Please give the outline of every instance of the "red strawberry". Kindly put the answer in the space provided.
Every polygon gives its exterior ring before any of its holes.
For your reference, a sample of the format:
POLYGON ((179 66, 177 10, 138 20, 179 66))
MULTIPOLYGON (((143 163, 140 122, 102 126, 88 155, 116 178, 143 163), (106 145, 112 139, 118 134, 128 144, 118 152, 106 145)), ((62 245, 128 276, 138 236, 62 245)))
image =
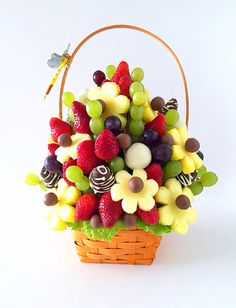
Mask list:
POLYGON ((96 212, 98 208, 99 201, 97 196, 93 194, 83 194, 79 199, 76 204, 75 216, 75 220, 89 220, 96 212))
POLYGON ((76 160, 70 159, 69 160, 63 163, 63 168, 62 166, 63 172, 63 178, 67 184, 71 186, 75 186, 75 184, 69 181, 66 177, 66 169, 71 166, 76 166, 76 160))
POLYGON ((145 170, 147 174, 147 178, 150 179, 151 179, 155 180, 158 184, 160 187, 162 184, 162 179, 163 173, 162 169, 160 165, 156 163, 153 163, 149 165, 145 170))
POLYGON ((60 145, 55 143, 50 143, 52 144, 48 144, 48 149, 50 153, 50 154, 54 155, 56 150, 58 149, 60 145))
POLYGON ((74 100, 72 107, 72 108, 74 115, 74 127, 77 133, 91 133, 89 125, 90 118, 87 113, 85 105, 79 102, 75 101, 74 100))
POLYGON ((127 62, 123 61, 119 63, 118 67, 117 67, 115 72, 111 79, 112 82, 116 82, 117 83, 121 77, 121 76, 128 75, 129 75, 129 67, 127 62))
POLYGON ((159 214, 156 205, 149 211, 144 211, 139 208, 137 209, 136 213, 137 217, 143 221, 147 224, 151 225, 156 224, 159 220, 159 214))
POLYGON ((116 202, 112 200, 110 191, 109 193, 108 191, 107 193, 103 194, 100 200, 99 204, 99 208, 98 208, 101 219, 104 226, 110 228, 108 227, 112 227, 119 219, 123 213, 122 207, 121 205, 121 201, 116 202))
POLYGON ((112 78, 111 77, 111 82, 115 82, 119 85, 120 89, 120 94, 124 95, 129 96, 129 88, 132 82, 131 77, 130 79, 129 67, 127 63, 128 62, 122 61, 118 66, 112 78))
POLYGON ((72 127, 66 122, 61 120, 61 119, 54 117, 52 117, 49 122, 49 123, 51 130, 51 136, 54 142, 58 142, 58 137, 62 134, 66 134, 71 135, 72 133, 72 127))
POLYGON ((164 134, 165 128, 165 115, 163 114, 158 114, 153 120, 145 125, 145 129, 151 128, 158 132, 159 136, 162 136, 164 134))
POLYGON ((95 149, 95 145, 94 141, 88 140, 81 142, 77 147, 77 166, 78 166, 83 170, 85 174, 89 174, 92 170, 94 168, 101 164, 101 160, 96 157, 94 147, 95 149))
POLYGON ((129 97, 129 88, 132 82, 131 77, 130 79, 130 75, 124 75, 123 77, 122 75, 118 82, 119 88, 120 86, 120 94, 124 95, 128 97, 129 97))
POLYGON ((95 153, 97 157, 103 160, 110 160, 118 155, 119 151, 119 144, 117 140, 111 131, 107 129, 104 129, 99 135, 96 140, 95 143, 95 153))

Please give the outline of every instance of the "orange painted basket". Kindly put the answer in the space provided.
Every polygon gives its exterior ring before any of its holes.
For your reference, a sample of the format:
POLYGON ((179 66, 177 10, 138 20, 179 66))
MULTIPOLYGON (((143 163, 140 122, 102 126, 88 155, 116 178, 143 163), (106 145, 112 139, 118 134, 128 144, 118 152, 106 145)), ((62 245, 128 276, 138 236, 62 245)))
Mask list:
MULTIPOLYGON (((109 241, 93 240, 80 231, 74 231, 73 234, 74 241, 77 253, 80 257, 81 262, 92 263, 106 263, 129 264, 151 264, 156 256, 156 251, 160 244, 162 237, 146 231, 137 228, 137 227, 133 227, 127 230, 121 230, 109 241)), ((156 40, 160 43, 168 50, 175 60, 177 64, 182 77, 185 92, 186 110, 186 124, 188 127, 189 113, 189 104, 188 91, 186 79, 184 72, 179 60, 174 52, 161 38, 149 31, 139 27, 130 25, 119 24, 117 25, 112 25, 101 28, 93 32, 83 39, 77 46, 70 57, 70 63, 72 62, 77 53, 81 48, 89 39, 102 32, 114 29, 129 29, 144 33, 156 40)), ((69 65, 65 70, 63 75, 60 89, 59 106, 59 116, 62 120, 63 103, 62 105, 62 97, 64 90, 65 83, 69 69, 69 65)))

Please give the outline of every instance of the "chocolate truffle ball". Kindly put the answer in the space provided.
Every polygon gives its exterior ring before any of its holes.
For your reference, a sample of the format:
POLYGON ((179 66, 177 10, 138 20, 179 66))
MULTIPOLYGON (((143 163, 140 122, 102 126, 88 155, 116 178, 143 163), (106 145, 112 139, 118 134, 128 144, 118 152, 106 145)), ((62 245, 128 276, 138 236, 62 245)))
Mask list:
POLYGON ((131 138, 129 134, 122 133, 120 134, 116 137, 118 141, 120 148, 124 150, 124 149, 128 149, 130 147, 131 143, 131 138))
POLYGON ((164 108, 165 103, 164 99, 161 97, 157 97, 159 96, 155 97, 154 97, 151 102, 151 106, 154 111, 162 112, 163 106, 164 108))
POLYGON ((44 196, 44 200, 43 201, 45 205, 49 206, 53 206, 57 204, 58 203, 58 199, 56 195, 57 194, 55 194, 51 192, 48 193, 44 196))
POLYGON ((173 145, 174 141, 173 136, 167 133, 166 133, 161 137, 161 141, 164 143, 171 145, 173 145))
POLYGON ((129 214, 125 213, 123 217, 123 221, 126 226, 131 227, 135 225, 137 220, 137 216, 134 214, 129 214))
POLYGON ((71 145, 72 144, 72 140, 70 136, 67 134, 63 134, 58 137, 58 141, 59 145, 63 147, 67 147, 71 145))
POLYGON ((191 206, 190 201, 188 197, 184 195, 179 195, 176 199, 175 201, 176 205, 179 209, 183 210, 187 209, 191 206))
POLYGON ((136 193, 140 192, 143 188, 144 186, 144 184, 141 178, 135 176, 131 178, 128 183, 128 186, 131 192, 136 193))
POLYGON ((194 138, 189 138, 185 143, 185 147, 186 151, 191 152, 191 153, 196 152, 198 151, 200 147, 200 143, 194 138))

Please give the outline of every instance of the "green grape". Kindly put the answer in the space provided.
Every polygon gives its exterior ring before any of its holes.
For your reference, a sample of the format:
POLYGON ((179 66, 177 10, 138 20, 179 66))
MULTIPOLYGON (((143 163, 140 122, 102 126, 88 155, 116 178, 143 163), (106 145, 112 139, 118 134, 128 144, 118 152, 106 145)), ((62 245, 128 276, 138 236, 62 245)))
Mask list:
POLYGON ((72 108, 70 108, 69 111, 69 117, 72 122, 74 122, 74 114, 72 108))
POLYGON ((39 183, 39 187, 44 191, 47 192, 48 190, 45 185, 42 179, 39 183))
POLYGON ((104 128, 104 120, 103 122, 102 118, 92 118, 91 120, 90 118, 89 126, 92 132, 96 135, 98 135, 104 128))
POLYGON ((200 177, 204 174, 205 174, 207 170, 205 166, 203 164, 201 168, 197 170, 198 174, 199 178, 200 177))
POLYGON ((99 118, 101 116, 102 112, 102 106, 100 102, 96 100, 89 100, 86 105, 86 111, 88 115, 92 118, 99 118))
POLYGON ((131 120, 129 124, 129 129, 130 133, 134 136, 139 136, 143 133, 144 129, 144 124, 142 120, 131 120))
POLYGON ((165 125, 165 130, 166 132, 174 127, 174 126, 166 124, 165 125))
POLYGON ((141 106, 132 105, 130 109, 130 116, 131 116, 133 120, 142 120, 143 118, 144 112, 144 108, 145 107, 141 106))
POLYGON ((134 92, 133 99, 133 104, 139 106, 144 105, 147 99, 146 94, 143 92, 136 92, 135 94, 134 92))
POLYGON ((178 175, 182 172, 182 165, 180 161, 171 161, 167 163, 165 167, 165 174, 171 177, 174 177, 178 175))
POLYGON ((141 82, 135 82, 137 81, 133 82, 130 86, 129 91, 130 96, 133 97, 133 95, 137 92, 144 92, 144 88, 141 82))
POLYGON ((62 100, 63 104, 68 107, 72 107, 72 103, 75 101, 75 97, 73 93, 71 92, 65 92, 64 94, 63 92, 62 100))
POLYGON ((116 67, 113 65, 108 65, 106 68, 106 77, 109 79, 111 79, 113 76, 116 70, 116 67))
POLYGON ((216 184, 218 180, 218 178, 216 174, 212 172, 207 172, 201 176, 200 180, 201 184, 205 187, 209 187, 212 186, 216 184))
POLYGON ((83 177, 83 172, 80 167, 75 166, 71 166, 66 169, 66 177, 70 182, 75 183, 82 179, 83 177))
POLYGON ((37 174, 33 173, 28 173, 25 177, 25 179, 24 180, 27 185, 31 186, 35 186, 39 184, 40 180, 39 176, 37 174))
POLYGON ((179 114, 178 111, 174 110, 176 109, 172 109, 168 111, 165 116, 165 120, 166 124, 173 126, 177 122, 179 118, 179 114))
POLYGON ((140 142, 140 136, 137 136, 131 135, 131 138, 132 144, 135 143, 140 142))
POLYGON ((115 173, 124 169, 125 163, 124 165, 124 160, 120 157, 118 156, 109 161, 109 166, 111 170, 115 173))
POLYGON ((192 191, 193 195, 197 195, 201 193, 203 190, 203 186, 199 181, 195 181, 190 185, 187 187, 192 191))
POLYGON ((89 189, 90 185, 90 184, 89 180, 87 176, 83 176, 80 180, 75 183, 76 187, 80 190, 83 191, 87 191, 89 189))
POLYGON ((94 192, 92 188, 90 186, 87 190, 83 191, 83 194, 94 194, 94 192))
POLYGON ((144 72, 142 68, 138 67, 134 68, 131 74, 131 77, 132 81, 139 81, 139 82, 143 80, 144 76, 144 72))

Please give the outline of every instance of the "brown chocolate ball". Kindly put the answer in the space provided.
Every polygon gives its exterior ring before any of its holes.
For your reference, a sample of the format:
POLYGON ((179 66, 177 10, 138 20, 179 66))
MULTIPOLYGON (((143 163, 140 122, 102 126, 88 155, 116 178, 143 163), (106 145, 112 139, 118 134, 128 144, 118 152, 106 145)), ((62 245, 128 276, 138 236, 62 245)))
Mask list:
POLYGON ((105 102, 101 99, 99 99, 97 100, 101 103, 102 107, 102 113, 106 110, 106 106, 105 102))
POLYGON ((67 147, 71 145, 72 144, 72 140, 70 136, 67 134, 63 134, 58 137, 58 141, 59 145, 63 147, 67 147))
POLYGON ((186 151, 190 152, 193 153, 191 152, 196 152, 198 151, 200 147, 200 143, 194 138, 189 138, 185 143, 185 147, 186 151))
POLYGON ((131 227, 135 225, 137 220, 137 216, 134 214, 129 214, 125 213, 123 217, 123 221, 126 226, 131 227))
POLYGON ((120 148, 122 149, 126 149, 130 147, 131 143, 131 138, 129 134, 122 133, 120 134, 116 137, 119 143, 120 148))
POLYGON ((131 192, 136 193, 140 192, 143 189, 144 185, 144 184, 141 178, 137 177, 135 177, 135 176, 131 178, 128 183, 128 186, 131 192))
POLYGON ((44 196, 44 200, 43 201, 45 205, 49 206, 53 206, 57 204, 58 203, 58 199, 56 195, 57 194, 55 194, 51 192, 48 193, 44 196))
POLYGON ((172 146, 174 142, 173 136, 167 133, 165 134, 161 137, 161 141, 164 143, 168 144, 172 146))
POLYGON ((191 206, 190 201, 188 197, 184 195, 179 195, 176 199, 175 201, 176 205, 179 209, 183 210, 187 209, 191 206))
POLYGON ((90 219, 90 225, 94 228, 98 228, 102 227, 102 222, 100 216, 97 214, 93 215, 90 219))
POLYGON ((151 106, 154 111, 156 111, 161 112, 165 104, 165 102, 163 98, 161 97, 157 97, 159 96, 155 97, 154 97, 151 102, 151 106))

